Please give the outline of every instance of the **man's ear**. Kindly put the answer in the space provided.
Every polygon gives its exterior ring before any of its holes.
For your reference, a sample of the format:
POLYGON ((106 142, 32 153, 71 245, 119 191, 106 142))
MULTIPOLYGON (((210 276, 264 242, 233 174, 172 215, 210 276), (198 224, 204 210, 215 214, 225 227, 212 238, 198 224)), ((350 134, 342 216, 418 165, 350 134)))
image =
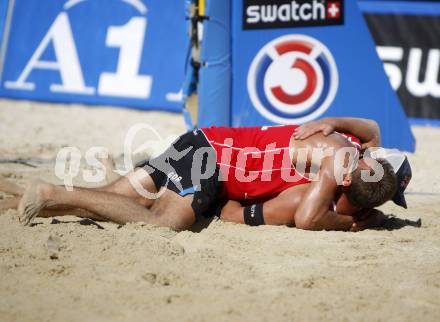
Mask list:
POLYGON ((346 176, 345 174, 343 181, 342 180, 342 185, 345 187, 350 187, 352 183, 352 176, 351 174, 347 174, 346 176))

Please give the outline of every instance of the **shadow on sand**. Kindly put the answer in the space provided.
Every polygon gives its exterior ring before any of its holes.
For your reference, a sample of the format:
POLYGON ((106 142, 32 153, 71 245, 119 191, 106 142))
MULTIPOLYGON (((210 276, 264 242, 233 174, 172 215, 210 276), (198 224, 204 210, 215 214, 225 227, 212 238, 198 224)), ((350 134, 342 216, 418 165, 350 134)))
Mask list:
POLYGON ((73 223, 77 223, 81 225, 88 226, 94 226, 99 229, 105 229, 104 227, 98 224, 98 223, 91 219, 85 218, 79 220, 75 220, 65 221, 59 220, 55 218, 53 218, 51 222, 51 224, 60 224, 73 223))
MULTIPOLYGON (((381 227, 373 228, 371 229, 376 230, 387 230, 389 231, 401 229, 408 226, 418 228, 420 228, 422 223, 420 218, 416 220, 402 219, 390 214, 381 227)), ((85 226, 94 226, 99 229, 106 229, 95 221, 91 219, 85 218, 78 220, 60 220, 53 218, 50 224, 57 224, 78 223, 85 226)), ((190 231, 195 233, 199 233, 203 230, 207 228, 213 220, 219 220, 219 217, 214 217, 210 218, 199 218, 195 224, 191 227, 190 231)), ((36 222, 31 224, 31 226, 35 226, 43 223, 36 222)))
POLYGON ((416 220, 402 219, 395 216, 391 214, 385 221, 382 227, 377 228, 377 230, 396 230, 401 229, 408 226, 419 228, 420 228, 422 223, 420 218, 416 220))
MULTIPOLYGON (((402 219, 390 214, 381 227, 373 228, 371 229, 376 230, 388 230, 388 231, 401 229, 409 226, 413 227, 420 228, 422 223, 420 218, 416 220, 402 219)), ((197 221, 190 230, 193 232, 198 233, 209 226, 209 225, 214 219, 219 221, 218 217, 213 217, 211 218, 203 218, 197 221)))

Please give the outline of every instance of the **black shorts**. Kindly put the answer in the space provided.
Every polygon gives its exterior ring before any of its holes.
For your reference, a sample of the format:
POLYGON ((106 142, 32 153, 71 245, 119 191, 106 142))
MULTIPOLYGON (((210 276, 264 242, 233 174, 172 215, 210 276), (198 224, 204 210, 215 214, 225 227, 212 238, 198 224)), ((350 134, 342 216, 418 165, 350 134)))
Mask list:
POLYGON ((193 194, 194 197, 191 205, 195 213, 196 217, 201 216, 208 217, 214 215, 212 210, 219 197, 222 190, 222 182, 219 178, 219 170, 216 163, 216 155, 215 151, 209 143, 202 131, 198 130, 194 130, 181 136, 163 153, 157 157, 139 164, 151 175, 158 191, 162 187, 169 189, 182 196, 193 194))

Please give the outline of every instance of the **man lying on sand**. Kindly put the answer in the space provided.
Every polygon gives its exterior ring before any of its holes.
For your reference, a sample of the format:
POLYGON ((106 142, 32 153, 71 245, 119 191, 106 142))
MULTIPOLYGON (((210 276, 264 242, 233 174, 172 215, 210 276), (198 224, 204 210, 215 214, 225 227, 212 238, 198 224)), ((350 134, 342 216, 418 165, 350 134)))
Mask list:
MULTIPOLYGON (((276 205, 289 211, 276 211, 283 216, 277 217, 278 223, 294 225, 299 228, 314 230, 347 230, 355 228, 356 220, 365 219, 365 214, 377 217, 377 212, 363 212, 362 217, 350 216, 364 209, 372 209, 395 197, 397 187, 396 176, 390 164, 383 159, 359 158, 359 151, 362 143, 364 148, 379 145, 380 135, 377 123, 369 120, 340 118, 342 119, 328 119, 302 127, 284 126, 249 128, 206 128, 186 133, 179 138, 159 157, 145 162, 142 167, 109 185, 99 188, 78 188, 68 191, 63 187, 37 181, 29 184, 18 206, 21 221, 28 226, 44 209, 57 210, 80 208, 90 211, 89 218, 112 221, 117 223, 142 222, 183 230, 190 228, 199 216, 213 216, 219 199, 267 201, 264 205, 258 204, 246 207, 240 211, 241 220, 237 220, 237 209, 242 207, 233 202, 227 203, 222 212, 223 219, 255 225, 274 222, 276 205), (381 174, 380 179, 367 183, 362 179, 361 170, 367 173, 381 174), (340 135, 333 130, 348 132, 355 136, 340 135)), ((361 228, 369 221, 362 220, 361 228)), ((60 212, 51 212, 54 217, 60 212)), ((399 196, 404 197, 401 190, 399 196)))
MULTIPOLYGON (((230 200, 226 204, 221 211, 221 219, 225 221, 229 221, 237 223, 245 223, 251 225, 258 225, 262 224, 295 226, 295 215, 300 204, 308 192, 308 184, 302 184, 285 189, 275 197, 261 204, 230 200), (258 219, 249 220, 249 217, 242 214, 254 207, 255 214, 259 214, 258 219)), ((364 229, 382 226, 387 218, 381 211, 371 208, 354 207, 344 192, 333 203, 331 210, 341 215, 351 216, 347 220, 352 223, 350 231, 359 231, 364 229)), ((410 165, 406 156, 397 150, 374 149, 371 155, 375 158, 381 157, 388 161, 392 166, 395 172, 398 185, 397 190, 392 200, 398 205, 404 208, 407 208, 404 192, 411 179, 412 173, 410 165)), ((294 137, 298 139, 304 139, 318 132, 328 135, 335 131, 334 124, 334 120, 328 119, 317 122, 313 122, 299 127, 295 132, 294 137)), ((371 147, 380 143, 380 132, 374 133, 378 128, 371 133, 373 140, 366 143, 362 144, 362 148, 371 147)), ((368 189, 365 185, 358 187, 364 189, 368 189)), ((372 184, 369 188, 373 188, 372 184)))

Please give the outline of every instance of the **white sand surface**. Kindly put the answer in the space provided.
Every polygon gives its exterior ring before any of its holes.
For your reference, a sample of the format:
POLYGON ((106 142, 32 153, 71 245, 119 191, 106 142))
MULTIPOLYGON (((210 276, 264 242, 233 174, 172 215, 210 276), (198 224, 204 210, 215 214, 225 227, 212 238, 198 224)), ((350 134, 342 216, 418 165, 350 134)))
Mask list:
MULTIPOLYGON (((381 207, 385 212, 404 219, 422 219, 422 228, 407 226, 391 230, 370 230, 358 233, 340 232, 309 232, 292 228, 267 226, 255 228, 215 220, 199 232, 188 231, 177 233, 167 229, 137 224, 122 226, 101 222, 102 230, 94 225, 86 225, 77 217, 60 217, 56 220, 37 218, 34 227, 24 227, 18 222, 16 210, 0 212, 0 321, 10 322, 71 321, 311 321, 440 321, 440 128, 414 128, 418 151, 410 156, 414 173, 407 198, 410 207, 406 211, 391 204, 381 207)), ((0 176, 23 186, 28 179, 39 177, 57 183, 52 162, 61 147, 77 146, 83 154, 92 146, 103 146, 121 162, 125 134, 131 126, 141 122, 152 126, 164 137, 180 134, 185 130, 181 116, 176 114, 135 111, 111 108, 93 108, 2 100, 0 104, 0 159, 4 161, 18 158, 38 160, 42 163, 35 168, 13 163, 0 163, 0 176)), ((149 139, 146 131, 137 140, 149 139)), ((0 193, 2 199, 9 197, 0 193)))

